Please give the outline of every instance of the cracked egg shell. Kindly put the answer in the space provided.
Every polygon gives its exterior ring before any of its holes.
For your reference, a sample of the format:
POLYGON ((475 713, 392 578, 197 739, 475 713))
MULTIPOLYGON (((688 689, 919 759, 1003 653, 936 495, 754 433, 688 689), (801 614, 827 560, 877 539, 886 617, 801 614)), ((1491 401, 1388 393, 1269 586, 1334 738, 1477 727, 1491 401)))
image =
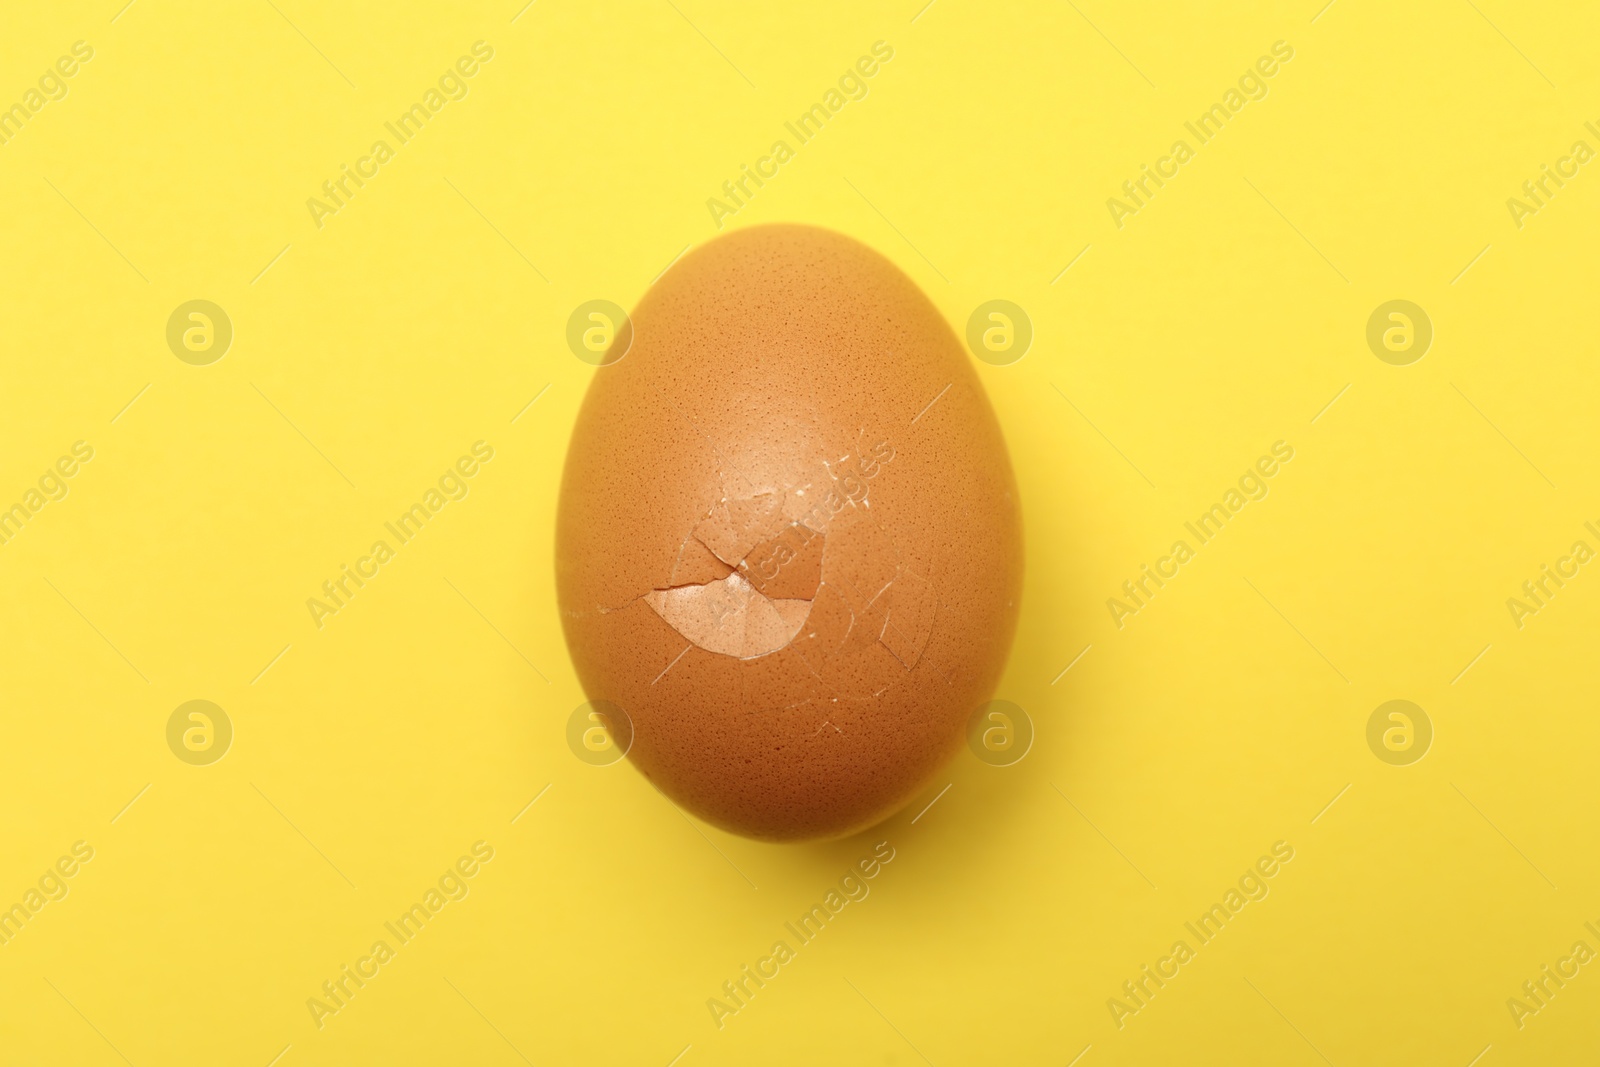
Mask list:
POLYGON ((558 596, 568 647, 588 698, 616 703, 632 722, 631 762, 682 808, 726 830, 769 841, 838 837, 869 827, 905 806, 963 744, 968 714, 990 696, 1001 673, 1015 627, 1024 556, 1015 481, 995 413, 954 332, 916 284, 880 254, 845 236, 805 225, 771 225, 733 231, 684 256, 643 295, 632 317, 633 338, 624 358, 597 369, 574 427, 561 487, 556 543, 558 596))

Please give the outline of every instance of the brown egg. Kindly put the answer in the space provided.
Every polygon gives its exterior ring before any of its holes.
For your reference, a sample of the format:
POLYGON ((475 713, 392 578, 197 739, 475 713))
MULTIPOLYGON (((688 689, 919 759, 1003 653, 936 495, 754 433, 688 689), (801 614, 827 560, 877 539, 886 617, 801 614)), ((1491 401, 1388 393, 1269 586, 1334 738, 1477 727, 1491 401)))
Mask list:
POLYGON ((558 595, 569 649, 586 693, 624 709, 633 729, 629 759, 669 797, 707 822, 754 838, 786 840, 841 836, 868 827, 903 807, 964 742, 967 717, 993 693, 1014 632, 1023 560, 1017 489, 997 419, 956 335, 916 284, 882 256, 848 237, 809 226, 772 224, 724 235, 684 257, 645 293, 634 314, 630 350, 596 372, 574 428, 562 483, 556 543, 558 595))

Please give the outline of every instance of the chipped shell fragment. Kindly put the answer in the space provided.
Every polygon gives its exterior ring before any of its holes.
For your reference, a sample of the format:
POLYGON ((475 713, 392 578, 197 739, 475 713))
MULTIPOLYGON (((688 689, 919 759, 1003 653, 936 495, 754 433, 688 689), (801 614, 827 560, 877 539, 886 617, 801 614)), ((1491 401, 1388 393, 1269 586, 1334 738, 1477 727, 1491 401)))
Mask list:
POLYGON ((829 839, 862 830, 900 810, 962 745, 968 717, 998 683, 1015 627, 1024 560, 1015 480, 995 414, 954 332, 916 284, 883 257, 850 238, 806 225, 774 225, 735 230, 686 255, 644 294, 633 316, 633 339, 626 357, 597 369, 574 428, 562 483, 556 543, 558 597, 573 664, 588 696, 626 709, 634 734, 628 759, 684 809, 727 830, 766 840, 829 839))

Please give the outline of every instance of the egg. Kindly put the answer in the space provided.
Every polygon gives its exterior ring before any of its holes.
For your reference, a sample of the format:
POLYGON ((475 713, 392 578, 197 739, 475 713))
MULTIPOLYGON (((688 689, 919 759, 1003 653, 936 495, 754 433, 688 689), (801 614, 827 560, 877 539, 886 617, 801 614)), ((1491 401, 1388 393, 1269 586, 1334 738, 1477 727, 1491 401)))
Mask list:
POLYGON ((575 423, 561 483, 555 547, 559 608, 576 673, 589 699, 622 709, 610 725, 636 767, 680 807, 723 829, 771 842, 840 837, 866 828, 906 806, 964 743, 968 718, 998 684, 1015 627, 1024 561, 1017 490, 1003 436, 987 396, 955 334, 927 296, 888 259, 849 237, 806 225, 771 225, 734 230, 687 254, 652 285, 636 305, 627 351, 597 367, 575 423))

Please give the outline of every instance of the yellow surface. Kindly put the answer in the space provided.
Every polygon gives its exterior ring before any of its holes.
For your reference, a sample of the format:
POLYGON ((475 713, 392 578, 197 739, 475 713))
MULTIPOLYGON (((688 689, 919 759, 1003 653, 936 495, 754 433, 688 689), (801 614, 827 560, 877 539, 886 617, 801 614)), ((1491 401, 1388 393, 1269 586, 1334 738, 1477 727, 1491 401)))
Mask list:
POLYGON ((1562 160, 1600 114, 1592 47, 1600 17, 1492 1, 1125 8, 1105 2, 761 5, 655 0, 608 9, 560 0, 417 6, 97 0, 7 7, 0 36, 0 104, 18 100, 79 40, 94 51, 0 148, 0 507, 20 502, 79 440, 94 451, 1 548, 0 904, 47 897, 0 950, 0 1062, 98 1064, 602 1063, 633 1064, 1560 1064, 1581 1062, 1600 1038, 1600 972, 1570 954, 1600 948, 1593 684, 1600 578, 1593 563, 1520 621, 1506 603, 1600 526, 1592 276, 1600 173, 1562 160), (565 741, 579 693, 558 626, 550 545, 563 447, 592 368, 566 348, 567 315, 592 298, 630 306, 680 251, 717 233, 707 199, 784 138, 794 154, 724 225, 800 219, 859 236, 915 277, 962 335, 973 308, 1003 298, 1027 310, 1036 338, 1020 362, 979 366, 1012 447, 1027 516, 1028 579, 1017 644, 998 695, 1026 709, 1038 736, 1020 764, 995 768, 965 752, 907 811, 861 838, 800 848, 749 843, 687 820, 626 765, 586 766, 565 741), (494 450, 453 499, 320 629, 306 605, 481 440, 494 450), (494 56, 320 228, 306 204, 480 40, 494 56), (1120 629, 1107 605, 1280 440, 1294 457, 1120 629), (1425 308, 1435 336, 1421 361, 1391 366, 1367 348, 1368 315, 1394 298, 1425 308), (1425 759, 1393 766, 1367 747, 1368 717, 1387 700, 1413 701, 1434 728, 1425 759), (235 734, 223 760, 191 766, 168 749, 168 718, 190 699, 220 706, 235 734), (167 346, 168 317, 195 298, 221 306, 234 329, 224 358, 192 366, 167 346), (808 144, 784 131, 879 40, 894 54, 808 144), (894 855, 809 945, 786 931, 881 840, 894 855), (1252 900, 1206 945, 1186 930, 1281 841, 1294 851, 1252 900), (1185 130, 1281 40, 1294 54, 1206 144, 1185 130), (782 939, 794 956, 719 1029, 707 1002, 782 939), (1194 155, 1119 228, 1106 202, 1181 139, 1194 155), (1193 955, 1136 1014, 1122 989, 1181 940, 1193 955), (453 899, 404 945, 385 928, 442 880, 453 899), (1506 1002, 1565 958, 1578 975, 1519 1021, 1506 1002), (1545 163, 1578 171, 1535 213, 1507 207, 1545 163), (348 964, 378 971, 336 1014, 306 1006, 348 964))

